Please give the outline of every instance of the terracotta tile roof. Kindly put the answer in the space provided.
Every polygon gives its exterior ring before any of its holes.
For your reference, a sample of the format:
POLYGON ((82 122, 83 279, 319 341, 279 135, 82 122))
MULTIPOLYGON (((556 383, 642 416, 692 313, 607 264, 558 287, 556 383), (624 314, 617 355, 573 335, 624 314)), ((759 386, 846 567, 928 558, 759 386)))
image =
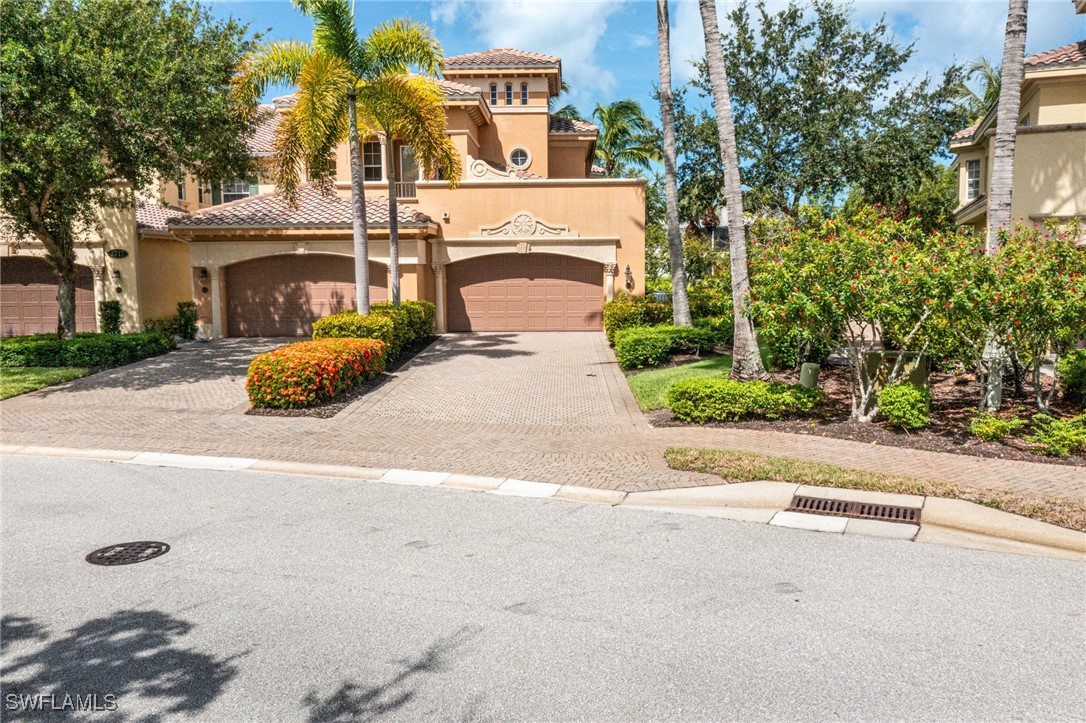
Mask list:
POLYGON ((482 91, 480 88, 443 79, 435 79, 438 85, 446 97, 460 97, 481 95, 482 91))
POLYGON ((157 202, 145 199, 137 198, 135 202, 135 208, 136 224, 138 229, 159 230, 166 230, 171 219, 177 219, 186 217, 190 214, 179 208, 164 206, 157 202))
POLYGON ((1025 60, 1026 66, 1031 67, 1086 63, 1086 40, 1084 40, 1031 56, 1025 60))
POLYGON ((253 156, 264 157, 273 155, 275 150, 275 134, 281 118, 273 105, 261 105, 253 133, 246 141, 250 152, 253 156))
POLYGON ((493 67, 507 67, 557 65, 561 62, 558 57, 534 53, 508 48, 501 48, 449 57, 445 58, 445 67, 450 68, 476 67, 480 66, 493 67))
POLYGON ((601 175, 601 176, 606 174, 606 170, 604 167, 594 164, 591 167, 591 173, 594 175, 601 175))
POLYGON ((552 116, 550 120, 550 127, 549 129, 551 133, 568 133, 581 134, 598 133, 599 129, 596 125, 583 121, 556 116, 552 116))
MULTIPOLYGON (((268 193, 214 206, 171 220, 171 225, 184 226, 288 227, 335 226, 350 226, 352 222, 350 200, 336 195, 325 195, 314 184, 307 184, 298 191, 297 208, 292 208, 279 193, 268 193)), ((388 199, 380 196, 366 196, 367 220, 370 226, 388 226, 388 199)), ((424 225, 431 222, 431 217, 399 204, 397 214, 400 225, 424 225)))
POLYGON ((973 136, 979 127, 979 123, 956 132, 951 136, 950 141, 952 142, 969 139, 973 136))

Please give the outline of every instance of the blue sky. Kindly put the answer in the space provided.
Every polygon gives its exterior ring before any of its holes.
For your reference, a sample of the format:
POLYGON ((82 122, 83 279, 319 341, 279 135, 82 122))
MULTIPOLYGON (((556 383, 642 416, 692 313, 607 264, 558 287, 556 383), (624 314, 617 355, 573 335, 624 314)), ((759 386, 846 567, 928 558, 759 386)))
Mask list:
MULTIPOLYGON (((362 32, 382 21, 401 16, 428 23, 435 30, 448 56, 493 47, 510 47, 557 55, 563 59, 564 78, 573 86, 571 100, 587 113, 597 100, 609 101, 630 96, 640 101, 653 116, 658 116, 651 94, 657 73, 655 0, 437 0, 433 2, 410 0, 356 0, 357 21, 362 32)), ((900 41, 916 44, 916 52, 906 69, 908 75, 937 74, 952 61, 965 62, 982 54, 999 63, 1007 0, 924 0, 892 1, 858 0, 852 4, 859 23, 871 24, 885 14, 900 41)), ((311 21, 297 12, 288 0, 209 0, 214 13, 251 22, 251 28, 277 39, 310 39, 311 21)), ((1072 0, 1031 0, 1030 5, 1027 53, 1034 53, 1086 39, 1086 16, 1074 14, 1072 0)), ((705 53, 697 0, 670 0, 673 70, 676 84, 688 80, 693 73, 688 61, 705 53)), ((721 16, 735 4, 732 0, 717 0, 721 16)), ((787 2, 769 2, 770 9, 786 6, 787 2)))

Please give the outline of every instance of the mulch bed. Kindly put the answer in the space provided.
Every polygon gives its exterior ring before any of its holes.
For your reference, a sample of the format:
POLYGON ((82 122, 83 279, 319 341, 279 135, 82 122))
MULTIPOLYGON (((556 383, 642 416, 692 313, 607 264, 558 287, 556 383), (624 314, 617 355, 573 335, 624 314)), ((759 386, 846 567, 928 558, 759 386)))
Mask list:
POLYGON ((294 417, 311 417, 325 419, 333 417, 367 394, 378 388, 392 378, 391 373, 395 372, 434 342, 437 337, 431 336, 412 344, 380 375, 345 392, 332 400, 306 408, 294 409, 260 408, 251 408, 244 413, 253 416, 294 417))
MULTIPOLYGON (((657 410, 646 415, 654 427, 700 426, 743 429, 756 429, 843 439, 873 444, 1000 459, 1078 466, 1086 466, 1086 454, 1078 453, 1065 458, 1049 457, 1032 452, 1020 438, 1008 437, 1005 443, 982 441, 970 433, 969 424, 976 411, 981 394, 981 384, 971 375, 957 377, 933 371, 931 378, 933 400, 930 426, 922 430, 905 431, 892 428, 884 421, 865 423, 851 421, 849 372, 847 367, 822 367, 818 385, 826 394, 826 399, 817 416, 776 420, 760 420, 692 425, 676 419, 668 409, 657 410)), ((1016 398, 1008 379, 1004 392, 1003 410, 1016 410, 1017 416, 1028 421, 1037 410, 1031 390, 1027 384, 1025 397, 1016 398)), ((1071 416, 1081 412, 1057 397, 1052 400, 1051 410, 1054 417, 1071 416)), ((772 380, 790 383, 798 382, 798 372, 771 374, 772 380)))

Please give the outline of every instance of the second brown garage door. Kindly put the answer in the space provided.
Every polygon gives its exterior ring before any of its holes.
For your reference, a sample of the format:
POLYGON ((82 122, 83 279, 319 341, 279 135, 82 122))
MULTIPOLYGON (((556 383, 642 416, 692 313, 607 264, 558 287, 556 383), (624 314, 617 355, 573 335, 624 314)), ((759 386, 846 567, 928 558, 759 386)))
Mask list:
POLYGON ((544 254, 506 254, 476 258, 447 266, 447 323, 450 331, 542 331, 597 330, 602 329, 603 287, 603 267, 599 263, 570 257, 544 254))
MULTIPOLYGON (((227 327, 230 336, 306 336, 312 333, 312 322, 323 316, 355 307, 354 259, 344 256, 308 254, 273 256, 237 264, 227 269, 227 327)), ((387 300, 387 271, 383 265, 370 262, 370 297, 372 302, 387 300)))

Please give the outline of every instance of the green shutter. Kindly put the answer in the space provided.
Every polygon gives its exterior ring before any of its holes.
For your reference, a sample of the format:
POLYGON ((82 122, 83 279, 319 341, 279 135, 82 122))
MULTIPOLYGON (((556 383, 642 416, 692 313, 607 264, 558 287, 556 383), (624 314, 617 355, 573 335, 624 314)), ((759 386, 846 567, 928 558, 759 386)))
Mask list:
POLYGON ((221 184, 216 183, 212 187, 211 191, 212 201, 212 205, 218 205, 222 203, 222 197, 221 184))
POLYGON ((249 196, 256 196, 260 194, 258 180, 255 176, 249 179, 249 196))

